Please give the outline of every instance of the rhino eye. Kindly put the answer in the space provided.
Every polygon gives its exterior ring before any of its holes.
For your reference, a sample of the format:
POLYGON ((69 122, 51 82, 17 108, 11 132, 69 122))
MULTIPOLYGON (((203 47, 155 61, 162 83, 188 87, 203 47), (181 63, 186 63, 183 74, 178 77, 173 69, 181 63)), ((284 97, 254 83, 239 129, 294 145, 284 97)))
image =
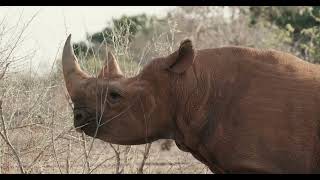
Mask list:
POLYGON ((110 91, 108 95, 108 98, 111 103, 116 103, 120 101, 122 97, 120 94, 114 91, 110 91))

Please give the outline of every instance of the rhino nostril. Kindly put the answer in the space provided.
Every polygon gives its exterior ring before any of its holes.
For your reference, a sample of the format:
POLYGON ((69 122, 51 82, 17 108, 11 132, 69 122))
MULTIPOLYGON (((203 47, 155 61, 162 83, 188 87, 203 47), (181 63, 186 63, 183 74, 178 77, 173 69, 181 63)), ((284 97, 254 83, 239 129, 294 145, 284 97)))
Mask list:
POLYGON ((74 119, 78 121, 83 119, 83 115, 81 113, 76 113, 78 114, 75 114, 74 118, 76 118, 74 119))
POLYGON ((83 109, 74 109, 74 125, 77 129, 78 128, 86 126, 89 123, 91 115, 87 110, 83 109))
POLYGON ((82 123, 82 121, 85 121, 86 117, 86 113, 80 110, 75 110, 74 113, 74 117, 75 121, 79 122, 77 123, 82 123))

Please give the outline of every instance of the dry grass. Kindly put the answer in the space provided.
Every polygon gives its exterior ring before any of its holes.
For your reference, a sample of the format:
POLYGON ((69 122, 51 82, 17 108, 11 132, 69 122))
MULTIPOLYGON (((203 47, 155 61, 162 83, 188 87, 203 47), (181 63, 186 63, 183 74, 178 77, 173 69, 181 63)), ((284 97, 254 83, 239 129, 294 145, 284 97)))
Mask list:
POLYGON ((132 146, 124 146, 114 145, 97 140, 94 141, 92 150, 88 153, 92 139, 75 131, 73 127, 73 119, 72 110, 66 98, 66 93, 63 81, 51 81, 32 78, 13 77, 5 79, 0 82, 1 92, 3 92, 2 101, 3 101, 2 108, 3 114, 0 114, 4 121, 5 127, 1 123, 1 132, 5 134, 5 138, 2 138, 0 144, 1 149, 0 160, 1 173, 107 173, 204 173, 208 172, 207 168, 195 159, 190 154, 179 151, 175 145, 168 151, 163 151, 160 146, 161 142, 154 142, 151 147, 146 145, 132 146), (4 139, 10 141, 10 146, 4 139), (150 148, 149 154, 148 152, 148 147, 150 148))
MULTIPOLYGON (((27 27, 23 26, 16 41, 12 41, 11 49, 4 49, 0 57, 0 98, 1 102, 0 115, 0 172, 4 174, 11 173, 132 173, 210 173, 209 169, 193 158, 191 154, 182 152, 174 145, 168 150, 161 149, 161 140, 151 144, 135 146, 122 146, 108 143, 93 139, 75 131, 73 124, 72 104, 69 99, 62 76, 61 66, 57 66, 57 71, 53 71, 44 76, 39 77, 31 73, 24 73, 8 74, 9 70, 13 72, 17 69, 10 65, 23 60, 28 61, 28 55, 21 58, 13 58, 15 48, 27 27)), ((131 76, 139 72, 141 65, 141 61, 137 63, 132 60, 132 53, 129 48, 130 44, 127 40, 126 36, 118 36, 119 32, 114 32, 114 47, 115 53, 120 60, 120 64, 127 76, 131 76)), ((98 55, 86 61, 81 60, 83 67, 92 74, 96 75, 102 63, 99 59, 102 59, 98 55)), ((145 50, 140 56, 141 60, 145 59, 145 50)), ((162 44, 154 44, 154 47, 162 44)), ((173 45, 170 41, 169 45, 173 45)))

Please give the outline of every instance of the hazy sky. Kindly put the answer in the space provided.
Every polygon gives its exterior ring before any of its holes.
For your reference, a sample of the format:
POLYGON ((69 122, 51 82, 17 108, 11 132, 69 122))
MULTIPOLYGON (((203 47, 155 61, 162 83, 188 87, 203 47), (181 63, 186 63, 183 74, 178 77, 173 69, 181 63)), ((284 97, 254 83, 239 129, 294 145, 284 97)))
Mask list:
POLYGON ((39 71, 46 71, 46 67, 50 67, 59 49, 59 57, 60 55, 62 46, 68 34, 71 33, 73 42, 75 41, 84 40, 86 32, 93 33, 102 30, 105 26, 108 20, 110 20, 114 17, 119 17, 125 14, 128 15, 138 14, 142 13, 158 15, 164 15, 170 9, 172 9, 176 7, 156 6, 102 6, 104 7, 90 6, 86 7, 84 6, 74 7, 70 6, 66 7, 59 6, 45 7, 38 6, 34 7, 26 6, 24 7, 0 7, 0 21, 6 16, 5 20, 8 25, 16 23, 21 15, 21 22, 27 22, 33 15, 37 13, 34 19, 28 27, 25 33, 25 39, 19 48, 18 51, 22 53, 28 52, 32 50, 36 50, 36 53, 33 59, 33 67, 40 67, 39 71))

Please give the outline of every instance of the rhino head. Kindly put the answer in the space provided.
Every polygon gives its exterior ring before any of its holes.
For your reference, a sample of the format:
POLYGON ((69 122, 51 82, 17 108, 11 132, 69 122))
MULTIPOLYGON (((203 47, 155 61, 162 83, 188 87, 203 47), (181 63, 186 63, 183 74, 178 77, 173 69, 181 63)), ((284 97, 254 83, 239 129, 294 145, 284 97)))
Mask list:
POLYGON ((179 49, 165 57, 157 58, 153 59, 142 69, 138 75, 128 78, 124 77, 115 57, 112 53, 108 53, 105 58, 105 65, 97 77, 91 77, 81 69, 78 63, 71 44, 71 36, 70 34, 65 43, 63 51, 62 60, 64 78, 68 92, 74 105, 74 126, 79 130, 92 137, 100 139, 107 142, 125 145, 132 145, 148 143, 160 139, 174 139, 175 131, 175 111, 179 96, 176 91, 176 83, 185 71, 192 66, 195 54, 191 40, 185 40, 181 42, 179 49))

